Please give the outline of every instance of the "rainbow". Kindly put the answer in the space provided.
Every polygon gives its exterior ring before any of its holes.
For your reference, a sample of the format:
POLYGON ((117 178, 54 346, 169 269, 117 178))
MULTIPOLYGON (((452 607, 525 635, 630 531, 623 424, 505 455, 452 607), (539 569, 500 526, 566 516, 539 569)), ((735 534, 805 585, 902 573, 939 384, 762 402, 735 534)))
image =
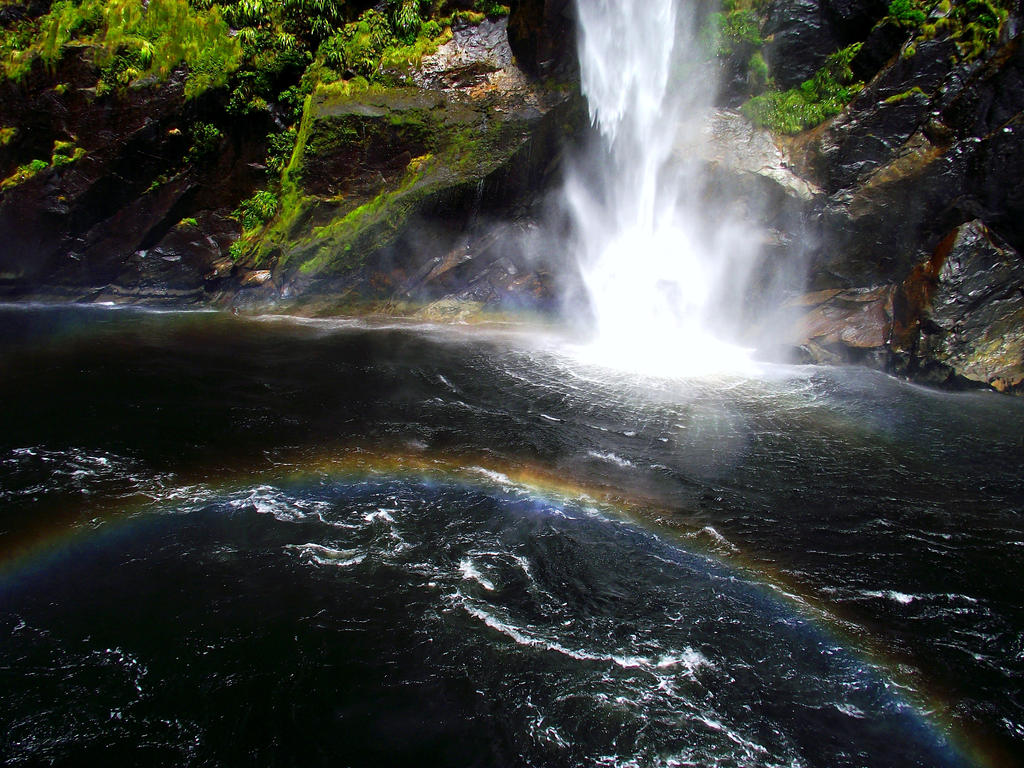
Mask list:
POLYGON ((922 724, 973 764, 993 768, 1015 764, 997 745, 986 743, 952 716, 952 707, 937 693, 901 671, 900 659, 892 658, 871 634, 802 584, 736 546, 722 547, 705 534, 706 528, 689 523, 678 511, 665 508, 652 498, 624 494, 614 486, 581 483, 549 468, 524 462, 497 461, 493 455, 443 454, 420 451, 371 451, 361 448, 340 448, 311 455, 289 456, 274 468, 256 471, 236 469, 212 481, 199 477, 155 493, 127 500, 91 498, 89 508, 69 509, 50 521, 6 537, 0 549, 0 595, 21 581, 60 563, 81 547, 127 538, 155 514, 164 512, 184 496, 213 501, 257 485, 300 486, 327 482, 347 484, 376 480, 397 480, 412 483, 458 485, 488 492, 517 492, 553 506, 573 504, 591 508, 612 519, 641 525, 689 552, 706 557, 761 587, 766 595, 786 603, 861 662, 873 668, 900 689, 902 698, 914 709, 922 724))

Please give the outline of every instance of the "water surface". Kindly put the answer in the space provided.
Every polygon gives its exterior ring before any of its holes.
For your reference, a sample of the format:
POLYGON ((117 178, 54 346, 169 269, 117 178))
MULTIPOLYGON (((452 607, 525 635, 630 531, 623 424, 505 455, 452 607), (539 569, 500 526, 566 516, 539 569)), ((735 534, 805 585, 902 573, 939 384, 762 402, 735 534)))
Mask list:
POLYGON ((766 368, 754 375, 683 380, 633 377, 582 363, 561 340, 532 333, 91 309, 10 308, 0 311, 0 389, 5 405, 0 441, 0 751, 11 765, 77 765, 101 757, 144 764, 376 765, 414 760, 435 765, 701 765, 870 766, 1012 764, 1024 744, 1021 490, 1024 408, 1019 400, 983 394, 941 394, 856 369, 766 368))

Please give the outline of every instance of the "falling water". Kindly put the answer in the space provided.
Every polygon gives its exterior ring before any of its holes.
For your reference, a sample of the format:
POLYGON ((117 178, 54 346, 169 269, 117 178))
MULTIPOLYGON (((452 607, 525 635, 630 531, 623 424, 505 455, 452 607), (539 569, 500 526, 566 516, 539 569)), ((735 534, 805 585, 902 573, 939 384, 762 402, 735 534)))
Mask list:
POLYGON ((691 374, 746 367, 747 353, 717 336, 710 327, 722 328, 733 292, 756 255, 756 239, 735 222, 727 221, 704 202, 700 149, 716 89, 714 67, 701 40, 700 3, 686 0, 579 0, 578 5, 579 51, 582 88, 601 142, 570 172, 566 198, 578 232, 577 251, 594 323, 594 340, 587 353, 607 364, 661 374, 691 374))

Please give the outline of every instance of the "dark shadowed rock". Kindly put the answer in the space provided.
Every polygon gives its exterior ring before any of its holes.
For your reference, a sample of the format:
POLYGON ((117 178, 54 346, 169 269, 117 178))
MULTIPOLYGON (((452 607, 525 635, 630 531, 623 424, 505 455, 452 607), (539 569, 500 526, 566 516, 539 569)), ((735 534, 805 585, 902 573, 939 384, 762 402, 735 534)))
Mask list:
POLYGON ((820 68, 826 57, 841 46, 841 39, 826 9, 819 0, 776 0, 769 9, 762 33, 770 41, 764 46, 765 58, 776 84, 783 89, 792 87, 811 77, 820 68))
MULTIPOLYGON (((9 176, 15 168, 36 158, 48 166, 34 177, 0 191, 0 285, 5 293, 16 295, 62 292, 77 299, 118 283, 125 294, 146 300, 149 286, 155 290, 154 299, 163 302, 180 290, 192 302, 196 276, 207 272, 220 251, 197 239, 194 253, 187 242, 177 242, 169 255, 147 258, 139 255, 152 253, 186 219, 225 223, 227 214, 263 180, 264 137, 272 125, 269 116, 256 117, 235 128, 223 124, 221 139, 201 156, 189 156, 193 141, 190 131, 214 105, 185 101, 182 73, 174 73, 167 84, 138 85, 118 94, 95 96, 96 70, 88 51, 72 50, 54 73, 36 67, 24 83, 0 82, 0 123, 19 126, 14 139, 0 149, 0 175, 9 176), (62 165, 48 162, 59 142, 71 146, 74 157, 62 165), (166 280, 167 294, 160 291, 161 280, 166 280)), ((227 243, 220 224, 211 233, 221 248, 227 243)))
POLYGON ((574 0, 511 0, 508 32, 509 42, 518 64, 524 71, 536 77, 558 76, 563 77, 572 74, 577 68, 574 17, 575 11, 574 0))

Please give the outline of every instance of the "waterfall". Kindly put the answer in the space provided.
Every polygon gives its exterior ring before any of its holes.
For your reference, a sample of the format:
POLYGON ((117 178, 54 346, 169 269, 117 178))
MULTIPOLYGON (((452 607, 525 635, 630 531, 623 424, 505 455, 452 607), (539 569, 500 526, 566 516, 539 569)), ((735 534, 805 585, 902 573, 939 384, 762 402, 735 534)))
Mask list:
POLYGON ((714 371, 741 366, 748 356, 709 329, 727 325, 730 282, 741 280, 756 253, 756 238, 712 209, 702 200, 704 181, 699 155, 716 89, 715 65, 702 43, 697 0, 577 0, 581 86, 600 140, 570 171, 565 196, 577 232, 575 247, 592 314, 594 338, 587 352, 604 363, 645 372, 679 374, 714 371))

